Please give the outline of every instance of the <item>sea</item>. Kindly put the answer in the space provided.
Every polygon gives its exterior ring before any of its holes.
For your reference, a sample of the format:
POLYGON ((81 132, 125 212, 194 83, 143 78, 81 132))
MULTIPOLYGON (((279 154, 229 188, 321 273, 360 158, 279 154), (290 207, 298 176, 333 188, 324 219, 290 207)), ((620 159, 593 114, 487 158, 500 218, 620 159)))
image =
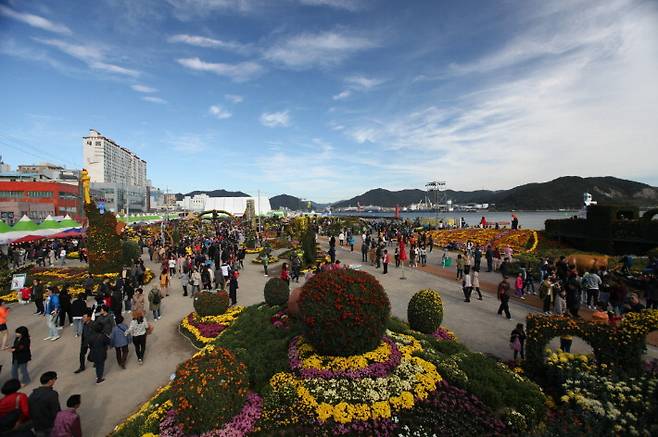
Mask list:
MULTIPOLYGON (((401 219, 414 220, 419 217, 421 221, 428 219, 443 220, 445 224, 451 221, 457 224, 462 216, 469 226, 477 226, 484 216, 489 223, 506 223, 508 227, 512 219, 512 214, 516 215, 519 221, 520 228, 524 229, 543 230, 545 221, 549 219, 563 219, 572 217, 578 214, 577 210, 553 211, 498 211, 494 212, 486 211, 464 212, 459 211, 451 212, 424 212, 412 211, 400 212, 401 219)), ((380 217, 394 217, 394 212, 365 212, 333 212, 332 215, 339 216, 380 217)))

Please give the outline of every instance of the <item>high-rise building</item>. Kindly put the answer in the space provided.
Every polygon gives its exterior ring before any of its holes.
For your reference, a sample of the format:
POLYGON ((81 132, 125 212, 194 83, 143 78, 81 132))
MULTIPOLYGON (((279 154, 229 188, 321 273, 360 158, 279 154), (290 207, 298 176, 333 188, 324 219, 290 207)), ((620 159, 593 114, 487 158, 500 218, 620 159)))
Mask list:
POLYGON ((147 163, 133 152, 117 143, 94 129, 90 129, 88 136, 83 137, 83 160, 90 177, 92 197, 98 202, 103 202, 106 209, 116 212, 144 212, 148 210, 147 193, 147 163))

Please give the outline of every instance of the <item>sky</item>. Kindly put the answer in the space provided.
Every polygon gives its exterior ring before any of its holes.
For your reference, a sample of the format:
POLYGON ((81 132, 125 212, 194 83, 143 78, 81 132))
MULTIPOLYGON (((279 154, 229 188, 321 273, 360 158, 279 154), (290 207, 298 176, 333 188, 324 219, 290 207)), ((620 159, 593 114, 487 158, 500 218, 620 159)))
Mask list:
POLYGON ((92 127, 146 159, 153 186, 175 192, 222 188, 272 196, 285 193, 320 202, 339 201, 378 187, 390 189, 422 188, 429 180, 445 180, 452 190, 504 189, 525 183, 547 181, 563 175, 596 176, 609 175, 658 185, 658 3, 652 0, 560 1, 530 1, 236 0, 144 0, 50 1, 0 0, 0 155, 10 165, 48 161, 76 168, 82 167, 82 138, 92 127))

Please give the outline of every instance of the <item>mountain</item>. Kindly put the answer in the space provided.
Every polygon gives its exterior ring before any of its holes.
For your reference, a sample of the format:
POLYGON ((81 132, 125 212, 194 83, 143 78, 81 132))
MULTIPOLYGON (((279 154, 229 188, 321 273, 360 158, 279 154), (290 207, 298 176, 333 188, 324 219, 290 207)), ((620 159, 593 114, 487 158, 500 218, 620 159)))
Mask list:
POLYGON ((277 209, 286 208, 292 210, 300 210, 302 206, 302 202, 300 198, 286 194, 282 194, 270 198, 270 205, 272 209, 277 209))
MULTIPOLYGON (((273 197, 269 199, 270 203, 272 209, 276 209, 287 208, 294 211, 304 210, 308 210, 308 201, 305 201, 295 196, 290 195, 286 194, 282 194, 273 197)), ((311 201, 311 209, 315 211, 320 211, 330 205, 328 204, 321 204, 311 201)))
MULTIPOLYGON (((508 209, 579 209, 582 205, 584 192, 589 192, 597 202, 604 204, 616 203, 640 206, 652 206, 658 204, 658 188, 642 183, 611 177, 589 177, 565 176, 547 182, 526 184, 507 190, 490 191, 486 190, 470 191, 459 191, 447 190, 446 195, 454 204, 489 203, 499 210, 508 209)), ((331 205, 335 208, 362 205, 376 205, 384 207, 405 206, 416 203, 425 198, 428 192, 421 190, 410 190, 392 191, 378 188, 347 200, 341 201, 331 205)))
POLYGON ((184 194, 180 193, 176 193, 176 200, 178 201, 183 200, 183 196, 193 196, 199 194, 206 194, 211 197, 251 197, 250 195, 239 191, 227 191, 223 189, 217 189, 219 190, 206 191, 198 190, 194 191, 184 194))

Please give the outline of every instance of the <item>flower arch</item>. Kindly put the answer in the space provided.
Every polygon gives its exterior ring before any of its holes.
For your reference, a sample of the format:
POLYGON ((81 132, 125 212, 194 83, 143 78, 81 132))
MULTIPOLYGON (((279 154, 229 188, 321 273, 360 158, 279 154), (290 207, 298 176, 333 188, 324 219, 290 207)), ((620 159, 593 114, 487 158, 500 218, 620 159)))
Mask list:
POLYGON ((529 314, 527 320, 526 364, 528 371, 539 375, 543 373, 544 367, 544 349, 552 338, 564 335, 570 335, 580 337, 592 347, 596 360, 622 372, 630 374, 640 373, 642 367, 641 358, 645 343, 647 334, 658 329, 658 310, 645 310, 640 312, 627 314, 621 322, 616 326, 601 322, 589 321, 562 316, 551 316, 537 313, 529 314))

